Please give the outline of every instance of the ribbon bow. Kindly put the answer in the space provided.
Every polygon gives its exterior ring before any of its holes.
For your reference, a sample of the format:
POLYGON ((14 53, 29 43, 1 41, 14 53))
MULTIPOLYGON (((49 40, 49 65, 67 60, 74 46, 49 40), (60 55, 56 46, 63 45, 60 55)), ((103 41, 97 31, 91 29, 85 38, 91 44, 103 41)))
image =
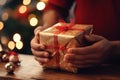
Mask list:
POLYGON ((74 29, 72 28, 74 24, 75 23, 70 23, 69 25, 63 26, 56 26, 56 29, 60 30, 58 31, 61 32, 70 30, 74 29))

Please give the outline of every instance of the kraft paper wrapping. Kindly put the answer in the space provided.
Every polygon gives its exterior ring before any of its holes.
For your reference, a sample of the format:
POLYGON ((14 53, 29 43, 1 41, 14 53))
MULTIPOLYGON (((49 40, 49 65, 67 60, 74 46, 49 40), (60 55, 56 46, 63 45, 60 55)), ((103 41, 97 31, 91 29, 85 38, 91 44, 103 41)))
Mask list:
POLYGON ((51 57, 49 62, 43 65, 44 68, 59 69, 75 73, 77 72, 77 68, 69 66, 69 63, 63 61, 64 55, 66 54, 66 50, 69 48, 77 47, 81 47, 83 46, 82 41, 83 43, 83 38, 82 38, 84 34, 90 34, 92 31, 92 27, 93 29, 92 25, 88 25, 76 24, 71 27, 73 28, 62 29, 58 29, 55 27, 66 27, 71 25, 69 23, 65 23, 59 22, 61 23, 58 23, 49 28, 44 30, 44 31, 39 32, 40 42, 40 43, 45 45, 46 47, 46 52, 47 50, 50 54, 50 58, 51 57))

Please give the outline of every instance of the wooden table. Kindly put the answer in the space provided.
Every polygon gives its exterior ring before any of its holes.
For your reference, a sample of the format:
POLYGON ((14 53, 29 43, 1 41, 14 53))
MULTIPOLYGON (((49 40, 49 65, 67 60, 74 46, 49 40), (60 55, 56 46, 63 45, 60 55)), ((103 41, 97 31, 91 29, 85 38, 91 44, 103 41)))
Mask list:
POLYGON ((43 70, 42 66, 40 66, 38 62, 34 60, 34 56, 30 55, 24 55, 23 54, 19 55, 19 56, 21 63, 21 65, 17 68, 16 69, 14 73, 14 75, 8 75, 5 69, 4 68, 5 63, 0 63, 0 80, 120 80, 120 67, 119 65, 99 67, 95 68, 87 69, 82 69, 80 73, 76 74, 71 73, 67 72, 61 72, 53 70, 43 70))

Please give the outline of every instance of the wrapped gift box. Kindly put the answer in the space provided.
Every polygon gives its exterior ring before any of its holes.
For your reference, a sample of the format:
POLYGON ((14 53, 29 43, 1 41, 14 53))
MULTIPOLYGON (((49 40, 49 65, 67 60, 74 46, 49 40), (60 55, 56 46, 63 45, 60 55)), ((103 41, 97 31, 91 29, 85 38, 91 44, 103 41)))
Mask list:
POLYGON ((42 66, 46 68, 57 69, 64 70, 76 73, 77 72, 77 68, 69 66, 69 63, 63 61, 64 55, 67 54, 66 52, 68 48, 78 47, 82 47, 83 45, 83 35, 88 34, 90 34, 92 32, 93 26, 91 25, 74 24, 73 24, 71 23, 60 22, 56 24, 51 27, 44 30, 40 32, 39 31, 40 43, 46 46, 46 52, 47 50, 50 54, 50 61, 42 66))

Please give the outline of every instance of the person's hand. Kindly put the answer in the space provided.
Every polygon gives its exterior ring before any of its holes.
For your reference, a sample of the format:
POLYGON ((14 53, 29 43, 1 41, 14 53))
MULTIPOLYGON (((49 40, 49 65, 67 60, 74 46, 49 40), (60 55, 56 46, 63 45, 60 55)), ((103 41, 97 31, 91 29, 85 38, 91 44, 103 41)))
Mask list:
POLYGON ((79 68, 83 68, 92 67, 98 65, 102 63, 108 59, 110 58, 112 50, 111 47, 112 49, 112 45, 110 41, 101 36, 95 35, 85 35, 85 38, 88 42, 93 43, 91 45, 83 47, 75 48, 71 48, 67 50, 67 53, 64 57, 64 61, 68 62, 70 65, 71 66, 73 66, 79 68))
POLYGON ((35 56, 35 60, 36 60, 41 64, 43 64, 49 61, 48 56, 49 58, 49 55, 47 51, 45 51, 45 49, 44 45, 40 44, 39 41, 39 37, 38 33, 43 30, 44 30, 44 28, 40 26, 38 27, 34 30, 35 37, 34 35, 34 37, 31 41, 31 50, 34 56, 35 56))

